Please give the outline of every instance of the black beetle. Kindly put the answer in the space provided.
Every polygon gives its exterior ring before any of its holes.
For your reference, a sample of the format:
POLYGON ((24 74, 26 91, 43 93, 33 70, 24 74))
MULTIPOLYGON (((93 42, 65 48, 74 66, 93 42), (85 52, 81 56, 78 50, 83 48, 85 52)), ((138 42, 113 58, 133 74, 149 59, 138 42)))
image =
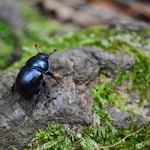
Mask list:
MULTIPOLYGON (((33 96, 35 94, 37 95, 36 99, 33 105, 30 106, 35 106, 37 103, 41 94, 40 86, 41 88, 41 86, 45 87, 47 97, 50 97, 50 90, 48 86, 44 80, 43 79, 43 74, 49 75, 53 78, 58 82, 56 78, 55 77, 51 71, 50 73, 50 64, 49 55, 50 55, 53 53, 49 54, 41 53, 38 51, 38 53, 38 54, 30 58, 23 67, 20 71, 17 76, 14 84, 12 88, 12 92, 16 91, 17 92, 24 98, 27 100, 30 100, 33 96)), ((37 45, 35 45, 36 49, 39 50, 37 49, 37 45)), ((54 51, 55 53, 55 50, 54 51)))

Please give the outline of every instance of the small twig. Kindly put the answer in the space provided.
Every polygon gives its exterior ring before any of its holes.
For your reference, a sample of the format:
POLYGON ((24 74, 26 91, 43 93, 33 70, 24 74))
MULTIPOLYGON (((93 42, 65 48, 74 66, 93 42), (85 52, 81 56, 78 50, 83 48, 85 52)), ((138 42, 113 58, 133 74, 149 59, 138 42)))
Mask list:
POLYGON ((99 149, 111 148, 116 146, 117 145, 118 145, 127 138, 136 134, 141 130, 141 128, 139 129, 138 130, 134 132, 129 134, 123 138, 119 141, 111 145, 101 146, 100 145, 99 149))

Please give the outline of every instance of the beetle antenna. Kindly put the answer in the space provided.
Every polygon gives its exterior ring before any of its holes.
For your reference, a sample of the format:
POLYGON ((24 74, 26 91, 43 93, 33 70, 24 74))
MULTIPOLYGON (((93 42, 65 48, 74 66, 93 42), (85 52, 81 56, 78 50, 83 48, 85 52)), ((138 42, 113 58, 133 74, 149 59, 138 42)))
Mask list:
POLYGON ((39 49, 38 48, 37 44, 35 44, 35 47, 38 53, 40 53, 39 49))
POLYGON ((54 49, 53 52, 49 53, 49 55, 51 55, 56 52, 56 49, 54 49))

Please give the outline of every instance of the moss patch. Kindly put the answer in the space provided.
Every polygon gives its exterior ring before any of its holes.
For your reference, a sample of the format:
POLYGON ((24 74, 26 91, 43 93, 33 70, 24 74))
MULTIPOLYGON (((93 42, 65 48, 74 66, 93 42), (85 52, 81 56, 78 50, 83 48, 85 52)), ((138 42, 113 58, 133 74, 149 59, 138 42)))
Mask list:
POLYGON ((0 43, 1 48, 0 53, 0 68, 2 68, 6 67, 10 64, 12 60, 11 60, 12 58, 13 48, 14 50, 17 44, 15 42, 15 38, 10 26, 1 20, 0 21, 0 40, 1 38, 0 43))

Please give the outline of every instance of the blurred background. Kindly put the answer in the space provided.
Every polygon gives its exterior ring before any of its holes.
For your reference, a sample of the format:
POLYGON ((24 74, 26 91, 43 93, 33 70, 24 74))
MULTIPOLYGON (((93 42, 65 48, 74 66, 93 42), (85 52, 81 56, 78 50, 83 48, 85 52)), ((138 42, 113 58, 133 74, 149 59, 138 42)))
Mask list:
POLYGON ((106 23, 119 22, 133 21, 138 20, 146 22, 150 22, 150 1, 148 0, 28 0, 29 3, 36 6, 43 14, 51 18, 53 18, 59 21, 67 23, 71 23, 76 25, 80 27, 86 27, 92 25, 102 24, 106 23))
POLYGON ((108 23, 117 22, 117 21, 122 22, 130 21, 139 20, 146 22, 150 22, 150 1, 148 0, 29 0, 30 4, 35 5, 41 12, 47 16, 58 20, 67 23, 71 23, 76 25, 80 27, 86 27, 91 25, 108 23))
POLYGON ((22 51, 32 51, 31 47, 36 42, 41 46, 42 44, 42 50, 48 47, 57 48, 57 45, 51 44, 50 39, 51 38, 67 34, 71 32, 75 32, 79 29, 83 29, 87 28, 91 26, 102 25, 109 25, 110 28, 112 28, 118 24, 127 25, 129 29, 137 26, 141 26, 141 27, 149 25, 150 21, 150 0, 0 0, 0 62, 0 69, 4 69, 22 57, 22 51))

